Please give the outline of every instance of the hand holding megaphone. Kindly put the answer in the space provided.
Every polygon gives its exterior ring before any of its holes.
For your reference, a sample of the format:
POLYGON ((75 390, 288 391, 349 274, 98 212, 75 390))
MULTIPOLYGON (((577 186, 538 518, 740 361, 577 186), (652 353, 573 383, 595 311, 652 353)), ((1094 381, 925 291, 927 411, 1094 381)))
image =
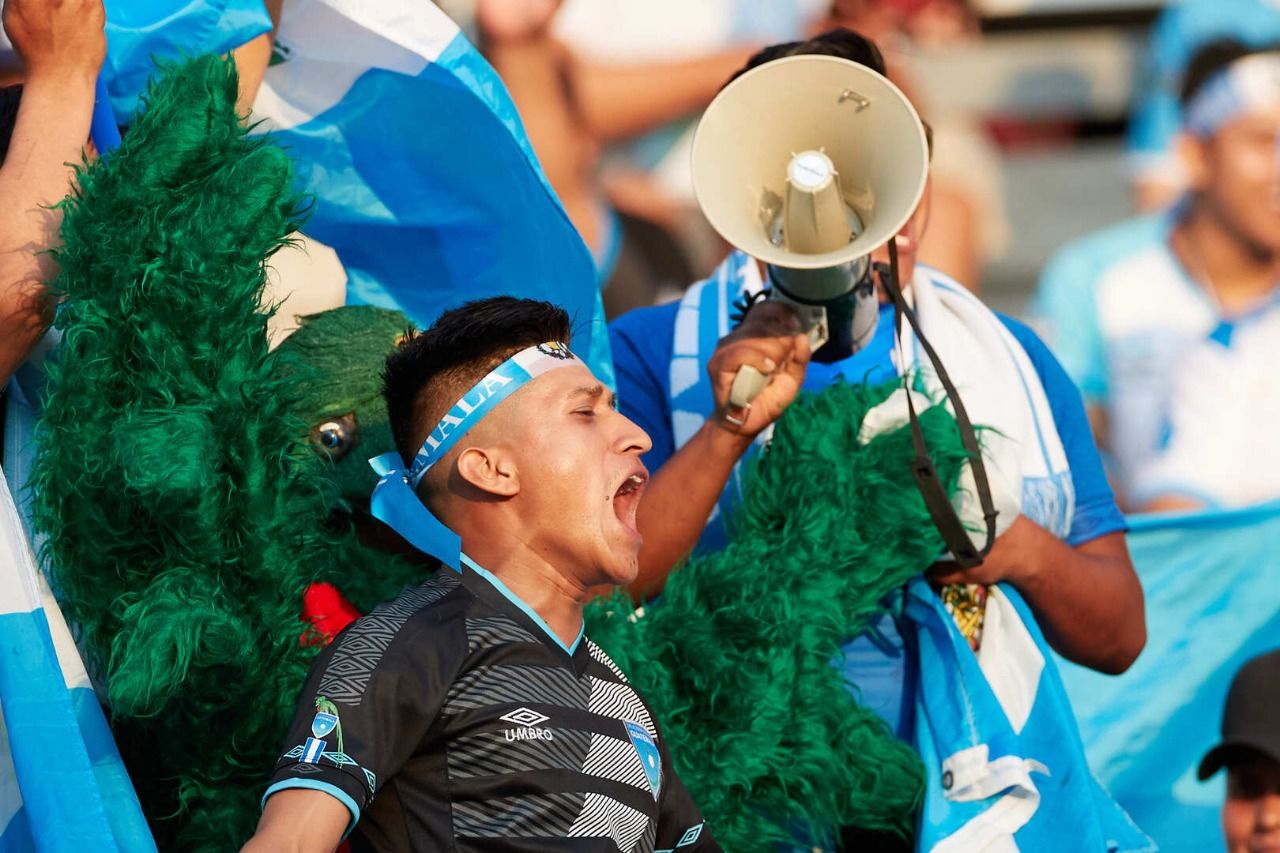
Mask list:
POLYGON ((763 302, 752 307, 740 325, 720 341, 707 366, 717 408, 724 425, 734 432, 746 436, 754 436, 779 417, 795 398, 803 382, 811 354, 808 336, 800 331, 800 322, 786 304, 763 302), (750 395, 743 396, 744 376, 753 377, 750 395))

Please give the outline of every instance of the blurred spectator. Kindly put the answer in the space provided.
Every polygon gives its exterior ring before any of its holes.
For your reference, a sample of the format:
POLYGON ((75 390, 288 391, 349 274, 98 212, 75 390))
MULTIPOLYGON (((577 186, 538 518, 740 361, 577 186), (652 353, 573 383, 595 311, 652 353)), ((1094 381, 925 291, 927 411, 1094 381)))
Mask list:
POLYGON ((1222 717, 1222 740, 1205 755, 1200 764, 1198 773, 1200 780, 1206 780, 1225 767, 1227 771, 1227 793, 1222 812, 1222 824, 1228 853, 1249 853, 1280 850, 1280 713, 1280 649, 1252 659, 1243 666, 1232 682, 1222 717))
POLYGON ((1280 6, 1270 0, 1183 0, 1166 6, 1153 26, 1143 79, 1138 90, 1128 134, 1128 151, 1136 206, 1139 212, 1160 209, 1173 202, 1186 186, 1187 177, 1175 149, 1175 140, 1182 125, 1178 93, 1191 58, 1210 42, 1231 38, 1254 49, 1280 41, 1280 6))
POLYGON ((930 119, 933 134, 931 226, 920 248, 920 259, 974 289, 979 288, 986 260, 1003 252, 1009 240, 1007 216, 1004 208, 999 155, 979 116, 948 104, 923 102, 914 88, 918 73, 911 60, 914 54, 936 47, 975 41, 982 38, 976 18, 963 0, 833 0, 828 21, 821 26, 843 26, 857 31, 883 47, 891 76, 930 119))
POLYGON ((1277 135, 1280 130, 1280 53, 1254 52, 1234 41, 1208 45, 1191 61, 1183 88, 1183 126, 1178 149, 1190 184, 1184 199, 1164 212, 1120 224, 1065 246, 1044 270, 1033 306, 1056 353, 1085 395, 1099 443, 1111 450, 1120 494, 1129 508, 1152 510, 1248 504, 1280 495, 1280 447, 1273 428, 1280 416, 1280 385, 1274 381, 1274 366, 1280 359, 1280 304, 1276 288, 1280 264, 1280 207, 1277 135))
MULTIPOLYGON (((547 177, 594 256, 611 314, 653 301, 643 282, 632 283, 631 292, 612 280, 624 241, 622 222, 607 198, 598 172, 602 144, 632 136, 696 111, 710 101, 724 79, 755 49, 747 45, 684 60, 623 65, 586 60, 552 36, 551 23, 560 6, 559 0, 476 0, 474 24, 481 49, 507 85, 547 177)), ((661 211, 651 217, 662 219, 661 211)))
POLYGON ((0 385, 4 384, 33 348, 51 319, 54 302, 45 285, 56 273, 56 263, 45 250, 56 243, 61 214, 50 206, 61 200, 71 188, 73 173, 68 164, 82 161, 93 110, 96 78, 105 54, 103 0, 5 0, 2 25, 23 66, 21 94, 12 88, 4 90, 0 135, 3 164, 0 168, 0 385))

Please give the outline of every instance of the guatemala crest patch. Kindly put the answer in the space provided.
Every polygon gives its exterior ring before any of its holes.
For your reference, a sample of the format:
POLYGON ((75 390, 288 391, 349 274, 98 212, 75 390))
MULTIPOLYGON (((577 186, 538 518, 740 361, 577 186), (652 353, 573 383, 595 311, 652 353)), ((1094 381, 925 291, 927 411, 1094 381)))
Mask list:
POLYGON ((321 740, 331 733, 336 733, 337 750, 340 754, 344 750, 342 730, 337 707, 334 703, 323 696, 317 696, 315 701, 316 713, 311 725, 312 736, 321 740))
POLYGON ((630 739, 640 759, 651 788, 654 798, 658 800, 661 783, 661 759, 655 740, 645 727, 632 721, 623 721, 630 739))
POLYGON ((311 731, 314 737, 319 738, 323 738, 334 730, 338 723, 338 717, 334 714, 322 711, 318 711, 313 720, 311 726, 311 731))

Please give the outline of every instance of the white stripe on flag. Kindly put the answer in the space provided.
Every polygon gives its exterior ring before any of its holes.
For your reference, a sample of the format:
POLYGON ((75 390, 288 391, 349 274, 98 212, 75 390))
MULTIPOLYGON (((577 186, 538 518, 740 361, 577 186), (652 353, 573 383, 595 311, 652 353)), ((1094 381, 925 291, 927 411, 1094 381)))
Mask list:
POLYGON ((413 77, 421 73, 459 34, 458 26, 431 3, 356 3, 343 0, 286 0, 276 35, 277 48, 288 56, 288 61, 269 68, 254 104, 254 118, 262 120, 264 129, 281 130, 301 125, 338 104, 358 78, 371 69, 384 69, 413 77))
POLYGON ((312 737, 308 737, 305 746, 301 761, 310 764, 317 764, 325 750, 326 745, 325 741, 312 737))

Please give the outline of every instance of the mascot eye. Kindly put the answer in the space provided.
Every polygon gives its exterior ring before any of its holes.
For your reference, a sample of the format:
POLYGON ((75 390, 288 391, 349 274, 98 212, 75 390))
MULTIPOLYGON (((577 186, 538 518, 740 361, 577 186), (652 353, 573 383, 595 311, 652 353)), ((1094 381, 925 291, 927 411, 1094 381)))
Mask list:
POLYGON ((359 442, 359 429, 353 412, 345 415, 325 421, 312 430, 311 441, 317 450, 336 462, 345 457, 359 442))

